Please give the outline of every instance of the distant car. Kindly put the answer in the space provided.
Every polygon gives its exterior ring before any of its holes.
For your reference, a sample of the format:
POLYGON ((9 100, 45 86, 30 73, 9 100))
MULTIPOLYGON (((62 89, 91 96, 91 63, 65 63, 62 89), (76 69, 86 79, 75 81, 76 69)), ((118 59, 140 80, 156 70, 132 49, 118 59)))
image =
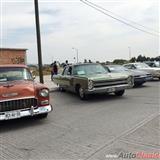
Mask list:
POLYGON ((24 65, 0 65, 0 121, 2 120, 6 120, 19 118, 29 116, 36 116, 41 118, 45 118, 52 109, 52 107, 49 101, 49 89, 44 85, 43 84, 34 82, 32 75, 28 67, 24 65))
POLYGON ((147 62, 143 62, 145 63, 151 67, 159 67, 160 69, 160 62, 156 61, 145 61, 147 62))
POLYGON ((135 86, 139 86, 143 84, 147 81, 152 80, 153 77, 152 76, 150 73, 143 71, 134 70, 130 70, 120 65, 107 65, 107 66, 111 72, 116 73, 125 73, 129 75, 132 75, 134 78, 134 84, 135 86))
POLYGON ((160 68, 155 67, 151 67, 144 63, 140 63, 136 62, 138 63, 129 63, 124 65, 124 67, 128 68, 129 69, 135 70, 135 69, 148 72, 148 73, 152 74, 153 78, 159 78, 160 81, 160 68))
POLYGON ((133 77, 126 74, 112 73, 111 73, 100 64, 96 63, 81 63, 83 64, 79 64, 69 65, 65 67, 61 75, 56 75, 53 77, 53 81, 57 84, 58 84, 61 90, 68 90, 77 93, 82 100, 86 98, 88 94, 99 93, 114 93, 118 96, 122 96, 124 93, 125 89, 133 86, 133 77))

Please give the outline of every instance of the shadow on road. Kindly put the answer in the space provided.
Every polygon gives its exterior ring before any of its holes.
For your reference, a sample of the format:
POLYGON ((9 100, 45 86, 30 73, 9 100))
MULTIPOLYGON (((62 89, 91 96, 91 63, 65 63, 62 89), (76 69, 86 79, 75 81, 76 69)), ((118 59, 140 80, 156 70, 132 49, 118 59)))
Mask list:
POLYGON ((141 85, 137 86, 139 85, 132 87, 134 88, 129 88, 132 89, 139 89, 152 87, 146 84, 142 84, 144 85, 141 85))
POLYGON ((24 118, 9 120, 4 121, 0 121, 0 133, 5 132, 7 132, 13 130, 20 130, 24 128, 26 128, 32 126, 32 127, 34 126, 41 125, 46 123, 44 119, 41 120, 36 118, 37 117, 24 117, 24 118))
POLYGON ((113 101, 123 99, 127 99, 128 97, 127 98, 127 93, 126 93, 122 96, 117 96, 112 93, 110 94, 105 93, 104 95, 104 93, 100 94, 92 94, 88 95, 86 100, 81 100, 77 94, 71 92, 65 91, 67 92, 62 92, 58 91, 56 94, 55 91, 53 95, 54 99, 64 99, 62 100, 68 99, 70 100, 69 103, 73 102, 82 103, 87 103, 98 102, 107 101, 105 102, 109 101, 113 101), (56 98, 57 97, 59 98, 56 98))

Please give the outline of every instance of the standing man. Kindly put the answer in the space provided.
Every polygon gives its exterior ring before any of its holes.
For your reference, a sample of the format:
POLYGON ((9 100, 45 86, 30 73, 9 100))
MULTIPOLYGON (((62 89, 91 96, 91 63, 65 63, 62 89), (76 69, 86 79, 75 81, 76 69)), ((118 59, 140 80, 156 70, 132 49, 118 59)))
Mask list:
POLYGON ((56 61, 54 61, 53 68, 53 75, 57 75, 58 73, 58 67, 56 61))
POLYGON ((64 66, 63 64, 63 68, 64 68, 69 65, 68 62, 68 60, 66 60, 64 66))
POLYGON ((52 81, 53 79, 53 75, 57 75, 58 73, 58 67, 56 61, 54 61, 54 63, 52 65, 51 78, 52 81))

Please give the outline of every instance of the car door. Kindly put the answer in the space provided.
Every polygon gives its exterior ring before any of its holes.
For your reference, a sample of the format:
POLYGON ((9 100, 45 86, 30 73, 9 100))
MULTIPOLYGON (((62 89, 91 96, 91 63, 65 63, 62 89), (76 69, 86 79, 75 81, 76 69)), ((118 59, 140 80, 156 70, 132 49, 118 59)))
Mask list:
POLYGON ((63 79, 61 81, 61 85, 66 88, 71 89, 72 87, 73 76, 72 75, 72 66, 67 66, 63 72, 62 75, 63 79))
POLYGON ((65 80, 66 76, 65 78, 65 72, 67 72, 67 67, 64 68, 62 73, 57 75, 54 75, 53 78, 54 83, 55 83, 62 86, 65 85, 65 80))

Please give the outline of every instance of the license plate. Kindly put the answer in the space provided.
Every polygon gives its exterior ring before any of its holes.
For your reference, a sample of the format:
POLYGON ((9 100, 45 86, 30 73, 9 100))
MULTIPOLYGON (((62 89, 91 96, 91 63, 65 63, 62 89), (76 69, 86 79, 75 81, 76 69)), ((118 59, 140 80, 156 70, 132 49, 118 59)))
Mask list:
POLYGON ((45 112, 49 110, 44 107, 39 107, 39 109, 41 112, 45 112))
POLYGON ((108 92, 115 92, 115 88, 108 88, 108 92))
POLYGON ((13 119, 21 117, 20 116, 20 111, 13 111, 9 112, 6 112, 5 115, 5 119, 13 119))

